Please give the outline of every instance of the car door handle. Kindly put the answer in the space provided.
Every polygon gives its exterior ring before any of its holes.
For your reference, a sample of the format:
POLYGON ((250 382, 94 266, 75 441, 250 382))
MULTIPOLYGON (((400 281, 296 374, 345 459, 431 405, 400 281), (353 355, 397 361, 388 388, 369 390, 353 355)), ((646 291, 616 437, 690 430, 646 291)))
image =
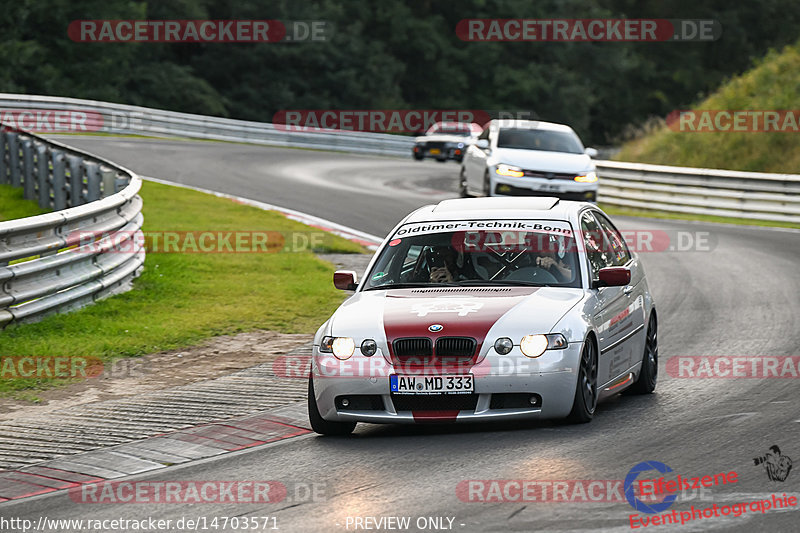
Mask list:
POLYGON ((627 285, 623 290, 624 294, 629 296, 633 291, 634 289, 634 287, 630 285, 627 285))

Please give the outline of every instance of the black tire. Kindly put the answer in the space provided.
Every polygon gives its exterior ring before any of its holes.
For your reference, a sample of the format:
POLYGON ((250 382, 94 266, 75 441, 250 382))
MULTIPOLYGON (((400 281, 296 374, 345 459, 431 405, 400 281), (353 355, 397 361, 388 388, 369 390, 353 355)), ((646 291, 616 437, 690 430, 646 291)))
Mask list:
POLYGON ((572 409, 566 420, 570 423, 587 423, 591 421, 594 415, 596 408, 598 395, 597 392, 597 349, 591 338, 587 338, 581 356, 577 384, 572 409))
POLYGON ((323 435, 348 435, 352 433, 356 426, 356 422, 339 422, 327 421, 322 418, 316 402, 312 377, 309 375, 308 392, 308 411, 310 423, 313 430, 317 433, 323 435))
POLYGON ((625 391, 625 393, 637 395, 653 393, 657 385, 658 369, 658 349, 657 326, 657 319, 655 314, 651 312, 651 316, 648 325, 642 362, 642 367, 639 375, 635 383, 625 391))
POLYGON ((488 197, 491 196, 491 184, 488 170, 487 170, 484 176, 484 180, 483 189, 484 196, 488 197))
POLYGON ((447 161, 447 159, 445 158, 436 158, 436 161, 440 163, 446 163, 447 161))
POLYGON ((420 161, 424 159, 424 155, 422 153, 412 152, 413 158, 418 161, 420 161))
POLYGON ((472 196, 469 193, 467 188, 465 172, 462 166, 459 176, 459 193, 461 198, 468 198, 472 196))

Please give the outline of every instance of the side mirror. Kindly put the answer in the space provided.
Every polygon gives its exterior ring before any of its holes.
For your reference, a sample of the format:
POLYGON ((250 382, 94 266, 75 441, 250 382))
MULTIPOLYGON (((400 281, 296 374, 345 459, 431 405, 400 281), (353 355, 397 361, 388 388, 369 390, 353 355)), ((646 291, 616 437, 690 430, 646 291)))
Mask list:
POLYGON ((486 139, 479 139, 476 143, 476 147, 480 149, 485 150, 489 148, 489 141, 486 139))
POLYGON ((625 286, 629 284, 631 280, 631 272, 629 268, 625 267, 607 267, 599 270, 599 279, 594 283, 595 288, 607 286, 625 286))
POLYGON ((355 271, 345 270, 340 271, 336 271, 333 276, 334 286, 340 290, 347 290, 354 291, 357 287, 357 275, 355 271))
POLYGON ((587 147, 583 152, 591 158, 596 158, 599 154, 598 150, 595 149, 590 147, 587 147))

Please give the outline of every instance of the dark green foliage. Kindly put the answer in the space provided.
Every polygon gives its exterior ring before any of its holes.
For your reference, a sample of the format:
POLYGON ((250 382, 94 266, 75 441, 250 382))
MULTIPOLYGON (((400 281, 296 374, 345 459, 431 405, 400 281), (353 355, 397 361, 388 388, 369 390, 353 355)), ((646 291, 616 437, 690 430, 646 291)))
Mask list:
POLYGON ((734 2, 727 0, 457 0, 239 0, 164 0, 150 3, 126 0, 1 0, 0 11, 0 91, 80 97, 267 122, 280 109, 361 109, 388 108, 533 110, 542 118, 572 124, 589 144, 606 144, 628 124, 688 106, 732 76, 742 72, 771 47, 779 48, 800 36, 800 4, 795 0, 769 0, 734 2), (723 38, 712 43, 472 43, 460 41, 454 31, 459 19, 486 18, 713 18, 723 23, 723 38), (335 30, 327 42, 264 44, 182 44, 74 43, 67 38, 67 25, 75 19, 236 19, 327 20, 335 30))

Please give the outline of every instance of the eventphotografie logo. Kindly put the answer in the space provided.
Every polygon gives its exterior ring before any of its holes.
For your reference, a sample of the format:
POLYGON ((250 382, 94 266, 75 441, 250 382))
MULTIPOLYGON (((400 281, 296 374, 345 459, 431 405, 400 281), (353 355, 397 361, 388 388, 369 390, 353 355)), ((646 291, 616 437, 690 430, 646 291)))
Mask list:
POLYGON ((782 454, 778 445, 772 445, 764 455, 753 459, 755 466, 762 465, 766 472, 767 476, 770 481, 775 481, 784 482, 788 477, 792 467, 792 460, 787 456, 782 454))

